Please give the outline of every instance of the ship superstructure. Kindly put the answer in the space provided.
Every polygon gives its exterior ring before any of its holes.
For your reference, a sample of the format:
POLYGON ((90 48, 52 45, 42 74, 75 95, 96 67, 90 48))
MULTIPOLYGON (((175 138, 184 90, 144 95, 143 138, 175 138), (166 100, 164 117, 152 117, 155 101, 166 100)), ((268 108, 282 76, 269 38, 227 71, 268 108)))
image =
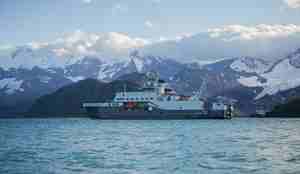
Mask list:
POLYGON ((179 95, 163 80, 160 80, 158 74, 152 72, 146 74, 146 81, 141 89, 137 91, 127 91, 125 85, 123 91, 116 93, 112 101, 101 103, 84 103, 83 106, 87 111, 90 116, 102 119, 189 119, 212 118, 231 118, 232 111, 232 107, 223 103, 208 103, 198 95, 200 94, 196 92, 193 96, 179 95))

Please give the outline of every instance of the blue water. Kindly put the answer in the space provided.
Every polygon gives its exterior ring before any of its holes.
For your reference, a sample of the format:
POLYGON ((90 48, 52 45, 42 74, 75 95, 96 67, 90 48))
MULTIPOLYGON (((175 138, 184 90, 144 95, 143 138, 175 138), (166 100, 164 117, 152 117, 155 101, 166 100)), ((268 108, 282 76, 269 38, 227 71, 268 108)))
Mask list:
POLYGON ((140 174, 154 173, 161 174, 173 173, 192 174, 197 173, 220 174, 254 173, 264 174, 291 173, 296 174, 300 173, 300 119, 266 119, 236 118, 232 120, 148 121, 108 121, 79 118, 68 119, 0 119, 0 174, 33 174, 62 173, 71 174, 84 173, 88 174, 97 173, 113 174, 117 173, 140 174))

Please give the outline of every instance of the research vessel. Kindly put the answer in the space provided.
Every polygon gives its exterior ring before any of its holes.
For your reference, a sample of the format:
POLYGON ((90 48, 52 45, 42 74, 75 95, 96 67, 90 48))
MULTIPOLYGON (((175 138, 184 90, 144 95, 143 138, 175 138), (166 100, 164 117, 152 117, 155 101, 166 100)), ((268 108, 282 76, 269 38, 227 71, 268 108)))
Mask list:
POLYGON ((146 81, 141 89, 134 91, 127 91, 125 85, 123 90, 116 93, 114 98, 110 101, 106 102, 101 102, 83 103, 83 106, 90 117, 101 119, 125 119, 123 120, 132 119, 136 120, 145 119, 228 119, 232 118, 233 110, 233 105, 218 101, 210 102, 200 97, 199 92, 196 92, 190 96, 177 94, 175 90, 171 88, 169 84, 159 78, 158 74, 152 72, 146 74, 146 81))

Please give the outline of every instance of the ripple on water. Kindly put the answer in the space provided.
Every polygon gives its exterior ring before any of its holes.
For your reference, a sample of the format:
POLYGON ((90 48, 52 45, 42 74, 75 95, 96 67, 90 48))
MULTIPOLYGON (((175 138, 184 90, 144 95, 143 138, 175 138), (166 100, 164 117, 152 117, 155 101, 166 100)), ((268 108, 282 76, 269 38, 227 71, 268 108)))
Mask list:
POLYGON ((189 121, 108 121, 84 119, 30 119, 0 120, 0 172, 9 174, 18 173, 64 173, 68 174, 79 173, 142 173, 208 173, 213 174, 250 173, 259 174, 288 173, 299 173, 300 165, 300 119, 245 119, 241 118, 230 121, 201 120, 189 121))
POLYGON ((284 161, 291 163, 296 163, 300 164, 300 154, 293 156, 289 158, 286 160, 284 161))

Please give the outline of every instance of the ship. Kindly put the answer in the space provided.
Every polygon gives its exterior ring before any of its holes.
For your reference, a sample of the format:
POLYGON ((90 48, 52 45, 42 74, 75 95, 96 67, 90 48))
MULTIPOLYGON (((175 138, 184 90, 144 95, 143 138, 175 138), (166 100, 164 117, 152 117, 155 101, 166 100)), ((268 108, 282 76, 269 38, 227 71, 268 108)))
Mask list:
POLYGON ((122 91, 116 93, 114 97, 111 101, 103 102, 97 102, 83 103, 82 105, 89 117, 100 119, 112 120, 116 119, 121 120, 148 120, 179 119, 231 119, 233 114, 233 105, 217 101, 211 102, 201 97, 200 92, 194 92, 191 96, 184 95, 180 95, 165 81, 160 79, 158 74, 154 72, 150 72, 146 74, 146 79, 143 87, 135 91, 127 91, 125 84, 122 91))

